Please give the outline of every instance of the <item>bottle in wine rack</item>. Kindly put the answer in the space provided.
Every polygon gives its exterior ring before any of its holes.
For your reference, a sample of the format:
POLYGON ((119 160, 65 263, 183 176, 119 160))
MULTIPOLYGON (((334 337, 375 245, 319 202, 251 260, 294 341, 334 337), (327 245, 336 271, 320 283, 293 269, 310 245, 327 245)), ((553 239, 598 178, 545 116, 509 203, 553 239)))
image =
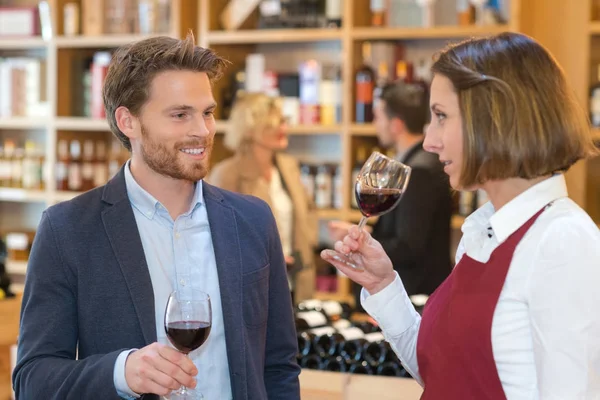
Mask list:
POLYGON ((320 369, 323 362, 322 358, 318 355, 314 354, 311 354, 307 356, 302 358, 300 362, 300 366, 303 368, 312 369, 316 370, 320 369))
POLYGON ((305 357, 310 354, 314 354, 315 352, 313 343, 315 336, 312 332, 301 332, 297 334, 298 346, 299 357, 305 357))
POLYGON ((351 364, 348 370, 349 373, 354 374, 374 375, 374 371, 372 367, 365 361, 361 361, 363 362, 355 362, 351 364))
POLYGON ((375 81, 375 73, 370 65, 371 61, 371 43, 365 42, 362 47, 363 64, 358 70, 355 75, 356 97, 355 110, 357 123, 369 123, 373 121, 373 96, 375 81))
POLYGON ((377 366, 376 373, 378 375, 385 376, 406 377, 408 374, 401 365, 401 364, 393 362, 387 362, 377 366))
POLYGON ((349 367, 349 363, 340 356, 331 357, 324 360, 322 364, 320 369, 322 370, 336 372, 347 372, 349 367))

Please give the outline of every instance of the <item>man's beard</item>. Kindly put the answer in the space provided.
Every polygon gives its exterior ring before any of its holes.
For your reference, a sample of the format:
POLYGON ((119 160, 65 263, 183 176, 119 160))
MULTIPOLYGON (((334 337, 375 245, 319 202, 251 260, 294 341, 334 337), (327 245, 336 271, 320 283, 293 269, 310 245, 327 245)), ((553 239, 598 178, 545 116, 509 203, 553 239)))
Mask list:
POLYGON ((210 138, 201 139, 199 138, 184 142, 177 142, 171 149, 164 144, 154 141, 150 136, 147 129, 142 124, 141 131, 143 139, 141 146, 141 156, 145 163, 154 171, 159 174, 175 179, 196 182, 204 178, 208 172, 208 163, 211 153, 214 139, 210 138), (196 148, 199 147, 205 147, 205 158, 185 165, 179 157, 180 149, 185 148, 196 148))

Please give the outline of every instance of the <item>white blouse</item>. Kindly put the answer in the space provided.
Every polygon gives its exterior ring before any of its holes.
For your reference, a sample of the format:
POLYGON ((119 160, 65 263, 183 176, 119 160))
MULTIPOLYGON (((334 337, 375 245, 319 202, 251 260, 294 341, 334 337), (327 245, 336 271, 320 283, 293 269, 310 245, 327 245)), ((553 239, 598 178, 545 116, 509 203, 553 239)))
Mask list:
MULTIPOLYGON (((508 400, 554 399, 559 400, 600 399, 600 231, 591 219, 578 205, 568 198, 565 180, 562 175, 556 175, 527 190, 496 212, 490 202, 485 204, 466 219, 462 228, 463 236, 457 250, 456 263, 466 253, 475 260, 486 262, 494 249, 546 204, 553 202, 540 216, 516 248, 493 318, 492 329, 492 348, 500 380, 508 400)), ((395 281, 377 294, 371 295, 363 289, 361 302, 366 311, 379 323, 386 337, 409 372, 422 385, 417 363, 416 344, 421 318, 412 306, 398 275, 395 281)))

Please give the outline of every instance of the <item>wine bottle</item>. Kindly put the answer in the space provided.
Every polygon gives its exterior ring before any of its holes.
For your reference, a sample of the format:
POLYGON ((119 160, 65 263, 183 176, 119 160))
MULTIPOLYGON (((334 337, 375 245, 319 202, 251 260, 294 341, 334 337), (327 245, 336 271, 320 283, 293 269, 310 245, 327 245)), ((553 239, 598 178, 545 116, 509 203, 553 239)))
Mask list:
POLYGON ((386 376, 405 377, 407 374, 403 367, 398 363, 391 362, 387 362, 379 365, 376 370, 376 375, 386 376))
POLYGON ((362 330, 354 326, 338 330, 338 334, 333 336, 332 339, 335 343, 337 349, 336 353, 343 357, 345 359, 351 361, 358 361, 362 360, 364 346, 366 342, 364 338, 364 334, 362 330))
POLYGON ((310 332, 301 332, 297 335, 298 345, 298 349, 300 357, 304 357, 310 354, 314 354, 315 352, 314 348, 313 343, 315 337, 314 333, 310 332))
POLYGON ((381 331, 376 333, 370 333, 365 335, 366 343, 363 350, 363 358, 372 366, 378 366, 381 360, 386 358, 387 348, 385 344, 385 339, 381 331))
POLYGON ((355 75, 356 95, 356 111, 355 109, 357 123, 369 123, 373 121, 373 93, 375 81, 375 74, 370 65, 371 61, 371 43, 365 42, 362 47, 363 59, 363 65, 358 70, 355 75))
POLYGON ((349 373, 354 374, 358 374, 373 375, 374 373, 373 369, 372 368, 366 361, 361 361, 363 362, 355 362, 351 364, 348 370, 349 373))
POLYGON ((340 355, 335 357, 331 357, 324 360, 321 366, 321 370, 337 372, 347 372, 349 366, 347 362, 340 355))
POLYGON ((316 354, 324 358, 327 357, 335 356, 337 352, 338 348, 337 343, 342 340, 338 337, 340 336, 333 327, 325 327, 318 330, 314 330, 315 336, 313 343, 316 354))
POLYGON ((322 362, 322 358, 319 356, 315 354, 311 354, 307 356, 302 358, 300 364, 301 367, 304 368, 317 370, 321 368, 322 362))
POLYGON ((297 312, 295 316, 295 320, 296 328, 297 332, 299 332, 327 325, 328 321, 327 317, 323 312, 314 310, 316 311, 305 311, 297 312))

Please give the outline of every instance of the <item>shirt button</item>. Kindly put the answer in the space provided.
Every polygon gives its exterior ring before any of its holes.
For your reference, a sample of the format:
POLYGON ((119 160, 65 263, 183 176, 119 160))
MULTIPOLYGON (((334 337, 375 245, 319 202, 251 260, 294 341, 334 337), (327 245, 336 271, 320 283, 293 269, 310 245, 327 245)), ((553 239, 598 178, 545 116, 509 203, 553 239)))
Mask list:
POLYGON ((181 286, 185 286, 186 285, 186 281, 184 279, 180 279, 180 284, 181 286))
POLYGON ((175 238, 180 238, 180 233, 178 232, 175 233, 175 238))

